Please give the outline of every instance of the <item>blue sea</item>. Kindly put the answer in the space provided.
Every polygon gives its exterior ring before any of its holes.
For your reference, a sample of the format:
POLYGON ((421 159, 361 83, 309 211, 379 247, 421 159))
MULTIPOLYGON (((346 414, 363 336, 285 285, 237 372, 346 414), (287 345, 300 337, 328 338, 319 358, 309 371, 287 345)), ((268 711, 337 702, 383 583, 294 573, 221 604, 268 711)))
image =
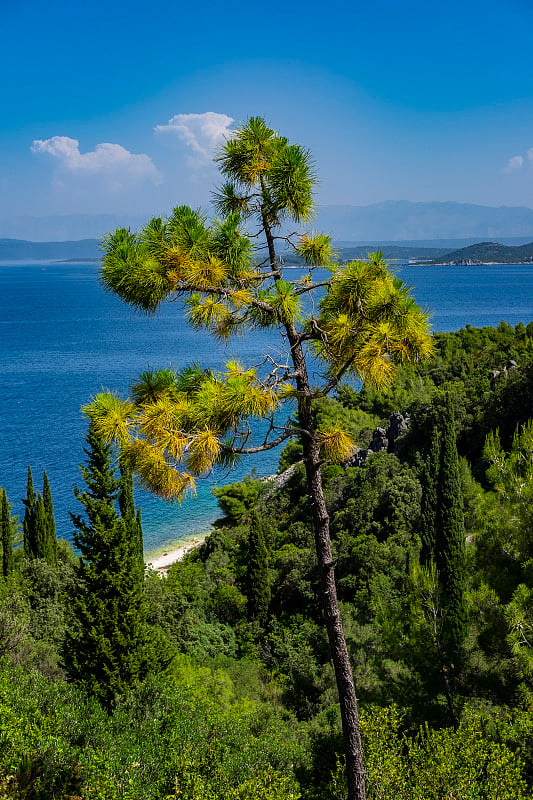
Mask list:
MULTIPOLYGON (((79 408, 104 387, 126 393, 131 380, 147 368, 180 367, 193 361, 211 368, 220 368, 229 357, 237 356, 248 364, 260 364, 265 349, 275 356, 276 341, 271 333, 264 332, 233 340, 227 350, 206 335, 188 329, 178 304, 168 303, 153 317, 136 313, 100 287, 95 264, 21 263, 0 265, 0 362, 2 370, 0 388, 0 485, 6 489, 15 513, 22 514, 28 463, 32 468, 35 484, 40 489, 43 469, 47 471, 53 494, 58 535, 71 540, 70 512, 81 511, 71 491, 74 483, 83 488, 78 465, 83 462, 86 421, 79 408)), ((412 287, 417 302, 431 311, 433 330, 452 331, 469 323, 475 326, 496 325, 503 319, 512 325, 533 320, 533 265, 434 267, 396 265, 395 272, 412 287)), ((275 473, 280 452, 275 450, 244 459, 232 474, 219 474, 199 482, 197 496, 186 499, 181 505, 164 503, 139 489, 136 500, 142 508, 146 552, 157 551, 207 531, 218 514, 211 487, 241 478, 254 468, 260 476, 275 473)))

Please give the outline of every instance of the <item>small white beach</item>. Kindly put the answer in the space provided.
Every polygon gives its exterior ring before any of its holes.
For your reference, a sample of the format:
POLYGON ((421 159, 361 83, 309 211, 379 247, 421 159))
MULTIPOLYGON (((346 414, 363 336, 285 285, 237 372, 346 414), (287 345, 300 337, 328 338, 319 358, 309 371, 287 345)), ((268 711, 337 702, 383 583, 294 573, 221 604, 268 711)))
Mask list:
POLYGON ((189 537, 169 543, 165 546, 145 554, 145 560, 146 566, 162 574, 166 574, 173 564, 183 559, 185 554, 198 547, 204 542, 210 532, 205 532, 192 537, 189 537))

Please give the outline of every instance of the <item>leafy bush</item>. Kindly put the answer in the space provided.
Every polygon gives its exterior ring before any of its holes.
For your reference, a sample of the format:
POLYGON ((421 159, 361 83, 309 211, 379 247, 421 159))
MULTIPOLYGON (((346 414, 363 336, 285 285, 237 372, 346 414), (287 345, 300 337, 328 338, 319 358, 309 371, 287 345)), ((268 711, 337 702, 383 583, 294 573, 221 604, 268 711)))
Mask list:
MULTIPOLYGON (((519 756, 503 743, 495 741, 486 733, 482 714, 468 707, 457 730, 450 728, 432 730, 424 725, 413 738, 401 734, 401 716, 396 708, 390 707, 363 714, 361 724, 364 751, 368 800, 474 800, 525 800, 530 797, 523 777, 524 765, 519 756)), ((343 767, 340 763, 332 783, 333 797, 343 797, 343 767)))

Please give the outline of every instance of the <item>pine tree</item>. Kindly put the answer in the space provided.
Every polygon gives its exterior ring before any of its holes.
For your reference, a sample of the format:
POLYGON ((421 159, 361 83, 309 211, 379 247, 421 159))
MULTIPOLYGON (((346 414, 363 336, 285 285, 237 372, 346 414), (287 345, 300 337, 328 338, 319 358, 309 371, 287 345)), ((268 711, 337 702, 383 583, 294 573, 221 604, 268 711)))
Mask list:
POLYGON ((451 395, 447 392, 440 427, 440 450, 435 527, 435 560, 440 578, 443 596, 443 630, 449 658, 453 663, 458 656, 467 631, 467 619, 465 599, 466 579, 466 550, 462 493, 451 395))
POLYGON ((46 471, 43 471, 43 499, 45 515, 45 530, 43 540, 43 556, 50 565, 57 566, 57 548, 56 529, 53 509, 53 505, 50 487, 46 471))
POLYGON ((37 558, 37 547, 35 525, 35 511, 36 495, 34 490, 32 474, 30 466, 28 466, 28 472, 26 492, 26 497, 22 501, 25 507, 25 511, 23 521, 23 543, 24 553, 27 558, 37 558))
POLYGON ((8 577, 13 571, 13 535, 10 510, 6 491, 0 490, 1 495, 0 508, 0 533, 2 552, 2 571, 3 577, 8 577))
POLYGON ((268 554, 262 526, 255 512, 252 517, 250 528, 248 546, 247 580, 248 616, 250 620, 256 619, 261 625, 265 625, 267 621, 271 595, 268 568, 268 554))
POLYGON ((102 442, 90 424, 87 439, 87 465, 80 468, 87 487, 85 491, 73 490, 84 510, 84 515, 70 514, 75 528, 74 540, 82 555, 79 568, 80 588, 73 600, 72 616, 73 620, 65 648, 65 665, 71 677, 99 699, 108 708, 112 707, 115 699, 150 670, 154 664, 148 646, 143 588, 144 569, 138 558, 138 538, 132 537, 128 518, 121 518, 114 507, 121 487, 114 474, 111 448, 102 442))

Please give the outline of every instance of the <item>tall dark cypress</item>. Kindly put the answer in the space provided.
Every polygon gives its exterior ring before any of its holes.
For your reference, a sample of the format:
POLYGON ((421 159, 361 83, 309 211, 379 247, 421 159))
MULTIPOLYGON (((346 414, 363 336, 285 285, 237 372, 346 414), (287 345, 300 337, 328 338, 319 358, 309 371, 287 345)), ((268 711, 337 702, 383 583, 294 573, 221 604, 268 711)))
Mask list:
POLYGON ((5 490, 0 489, 1 496, 0 509, 0 534, 2 550, 2 573, 4 577, 8 577, 13 571, 13 551, 12 528, 9 504, 5 490))
POLYGON ((136 511, 136 528, 137 550, 137 554, 139 561, 142 565, 144 570, 145 565, 144 556, 144 538, 142 526, 142 512, 140 508, 136 511))
POLYGON ((443 631, 449 658, 453 663, 458 655, 467 631, 467 619, 465 598, 466 580, 466 550, 462 493, 455 433, 454 418, 450 395, 447 392, 440 427, 440 451, 437 496, 435 558, 440 577, 443 599, 443 631))
POLYGON ((420 522, 421 549, 420 560, 422 564, 428 564, 431 558, 435 556, 436 534, 436 518, 440 455, 440 433, 437 426, 433 426, 431 435, 429 451, 425 461, 421 476, 422 492, 420 522))
POLYGON ((3 573, 3 565, 4 533, 4 522, 5 518, 4 499, 4 495, 6 495, 6 502, 7 500, 7 496, 4 489, 0 488, 0 563, 2 566, 2 575, 3 573))
POLYGON ((47 532, 48 530, 46 512, 44 502, 42 495, 38 493, 34 508, 33 520, 34 550, 33 558, 39 558, 46 559, 47 532))
POLYGON ((26 497, 22 501, 25 507, 25 511, 23 521, 23 542, 24 554, 29 558, 34 558, 38 557, 38 549, 36 540, 35 521, 35 512, 36 494, 34 490, 32 473, 29 465, 28 470, 26 493, 26 497))
POLYGON ((45 515, 46 527, 43 543, 43 557, 53 566, 57 565, 57 546, 56 531, 51 491, 46 471, 43 471, 43 499, 45 515))
POLYGON ((74 494, 83 507, 84 515, 70 514, 75 528, 74 540, 82 555, 79 568, 80 588, 72 602, 72 625, 67 637, 64 662, 71 677, 100 699, 106 707, 111 708, 116 697, 152 669, 153 663, 147 635, 143 585, 144 571, 138 557, 138 542, 131 537, 127 519, 120 517, 114 506, 121 487, 114 473, 111 448, 97 436, 90 424, 87 439, 87 465, 80 468, 87 487, 85 491, 74 490, 74 494))
POLYGON ((268 554, 261 522, 254 512, 251 521, 248 545, 247 582, 248 616, 250 620, 256 619, 262 625, 266 624, 271 597, 271 591, 269 582, 268 561, 268 554))
POLYGON ((125 522, 140 563, 144 566, 144 554, 143 535, 141 519, 141 509, 135 510, 133 475, 132 469, 126 460, 120 459, 120 476, 118 496, 118 500, 121 517, 125 522))

